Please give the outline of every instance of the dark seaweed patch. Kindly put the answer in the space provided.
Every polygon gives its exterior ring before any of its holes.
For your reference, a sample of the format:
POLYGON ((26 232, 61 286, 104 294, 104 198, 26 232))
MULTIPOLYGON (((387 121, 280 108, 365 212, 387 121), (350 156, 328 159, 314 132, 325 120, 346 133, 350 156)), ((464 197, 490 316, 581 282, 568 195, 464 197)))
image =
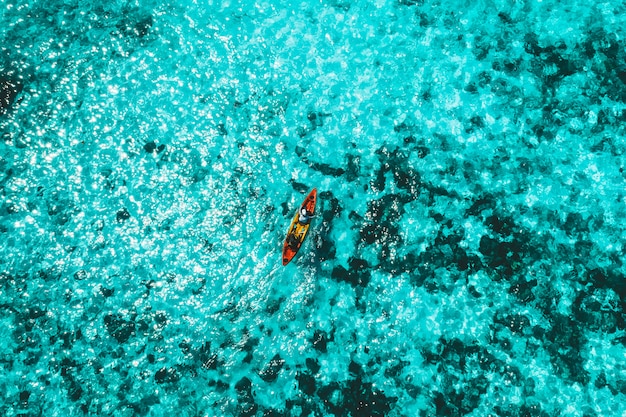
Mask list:
POLYGON ((19 393, 19 402, 20 402, 22 406, 27 406, 29 398, 30 398, 31 392, 27 390, 24 390, 19 393))
POLYGON ((313 131, 317 129, 318 127, 322 127, 324 124, 324 119, 331 116, 331 114, 324 113, 318 112, 310 112, 307 114, 307 118, 310 124, 310 128, 312 132, 313 131))
POLYGON ((500 12, 499 11, 498 16, 502 23, 508 24, 512 24, 513 22, 513 21, 508 13, 504 12, 500 12))
MULTIPOLYGON (((505 405, 500 405, 494 406, 494 410, 498 416, 507 417, 547 417, 550 415, 541 409, 541 407, 537 404, 527 404, 520 406, 512 404, 505 405)), ((585 416, 589 417, 586 413, 585 416)))
POLYGON ((587 58, 591 59, 597 54, 599 53, 612 60, 616 59, 619 53, 620 49, 619 41, 614 33, 607 33, 602 27, 596 27, 590 32, 582 43, 582 48, 587 58))
POLYGON ((133 410, 135 416, 145 416, 149 414, 150 409, 153 405, 160 404, 160 400, 157 395, 151 394, 153 395, 147 395, 137 402, 128 403, 127 407, 133 410))
POLYGON ((349 382, 348 386, 343 391, 343 401, 344 409, 346 409, 354 416, 386 416, 391 410, 397 399, 393 397, 387 397, 383 391, 374 388, 372 383, 363 382, 361 378, 357 378, 349 382))
MULTIPOLYGON (((328 336, 325 331, 316 330, 311 340, 314 349, 321 353, 326 353, 327 351, 328 336)), ((316 361, 314 364, 312 361, 310 364, 308 359, 307 361, 307 365, 311 365, 313 368, 317 368, 319 371, 319 366, 316 361)))
POLYGON ((477 130, 484 128, 485 124, 480 116, 474 116, 466 123, 465 132, 468 133, 472 133, 477 130))
POLYGON ((252 394, 252 383, 250 379, 246 377, 242 377, 235 385, 235 389, 239 397, 240 396, 251 396, 252 394))
POLYGON ((263 412, 263 417, 287 417, 289 416, 288 412, 276 409, 270 408, 268 409, 264 409, 263 412))
POLYGON ((369 264, 364 260, 356 258, 350 258, 349 263, 349 270, 340 265, 335 267, 332 272, 331 277, 339 282, 346 282, 355 287, 359 286, 365 288, 368 284, 370 279, 369 264))
POLYGON ((332 222, 336 218, 340 216, 343 211, 343 207, 338 200, 331 191, 324 191, 319 194, 319 200, 324 204, 321 210, 322 217, 324 221, 328 222, 332 222))
POLYGON ((537 279, 531 279, 527 281, 523 278, 519 277, 517 281, 513 282, 508 291, 509 294, 513 294, 521 303, 525 304, 535 299, 532 289, 537 285, 537 279))
POLYGON ((258 406, 255 402, 252 393, 252 383, 250 379, 246 377, 244 377, 235 384, 235 390, 237 394, 238 400, 238 404, 237 408, 239 417, 240 416, 250 417, 256 415, 258 410, 258 406))
POLYGON ((388 415, 397 400, 395 397, 387 397, 383 391, 374 388, 373 384, 365 382, 359 376, 342 385, 335 382, 329 384, 318 389, 318 395, 327 411, 332 415, 341 416, 367 416, 371 417, 388 415))
POLYGON ((568 213, 565 221, 562 225, 562 229, 569 235, 580 232, 585 233, 589 232, 588 224, 583 218, 581 214, 573 212, 568 213))
MULTIPOLYGON (((606 270, 599 268, 595 268, 588 271, 587 278, 596 288, 604 288, 613 290, 620 298, 622 300, 626 300, 626 285, 624 285, 624 276, 612 270, 606 270)), ((624 306, 624 302, 622 302, 622 307, 624 306)))
POLYGON ((502 278, 509 279, 521 266, 520 262, 519 245, 515 242, 505 242, 494 239, 487 236, 483 236, 480 241, 480 245, 479 250, 485 259, 488 266, 499 273, 493 278, 502 278))
POLYGON ((338 177, 344 174, 346 171, 342 168, 336 168, 332 167, 328 164, 324 163, 317 163, 313 162, 309 164, 312 169, 321 173, 324 175, 329 176, 338 177))
POLYGON ((519 71, 522 61, 520 58, 513 60, 507 58, 500 60, 495 60, 492 65, 492 69, 495 71, 499 71, 504 72, 509 75, 516 75, 519 71))
POLYGON ((387 194, 379 199, 368 202, 367 206, 366 219, 372 222, 380 223, 384 221, 393 223, 399 220, 404 213, 404 204, 409 200, 401 194, 387 194))
POLYGON ((315 210, 322 215, 322 224, 317 227, 316 232, 313 236, 314 244, 316 248, 316 253, 319 259, 323 261, 335 258, 336 248, 334 241, 331 239, 331 235, 334 219, 341 215, 343 208, 337 198, 329 191, 324 191, 319 194, 318 201, 319 210, 315 210))
POLYGON ((388 222, 382 224, 378 223, 367 224, 360 229, 360 239, 367 244, 378 244, 382 246, 382 250, 388 251, 390 246, 398 244, 402 242, 398 227, 388 222))
POLYGON ((320 228, 320 231, 313 237, 316 250, 316 254, 319 260, 323 261, 335 259, 336 253, 336 247, 333 241, 329 239, 329 228, 328 227, 324 228, 320 228))
POLYGON ((473 285, 469 285, 468 287, 468 291, 473 297, 478 298, 480 298, 484 295, 482 294, 476 290, 476 289, 473 285))
POLYGON ((421 183, 421 178, 419 173, 415 169, 411 168, 399 169, 401 168, 395 167, 397 168, 392 170, 394 179, 398 188, 409 192, 412 200, 418 196, 421 183))
POLYGON ((511 332, 516 333, 523 334, 530 329, 530 320, 525 316, 521 314, 503 315, 497 314, 494 318, 494 322, 508 328, 511 332))
POLYGON ((200 364, 201 368, 207 370, 213 370, 217 368, 218 360, 217 354, 213 353, 211 350, 211 344, 207 341, 194 352, 193 355, 196 362, 200 364))
POLYGON ((520 92, 518 87, 511 84, 507 79, 499 77, 494 79, 490 84, 491 90, 495 95, 500 96, 518 96, 520 92))
POLYGON ((85 279, 89 276, 87 276, 87 272, 85 270, 81 269, 74 274, 74 279, 78 281, 80 281, 85 279))
POLYGON ((297 192, 303 194, 307 194, 310 190, 312 188, 305 184, 292 180, 290 180, 293 190, 297 192))
POLYGON ((369 184, 371 188, 374 192, 381 192, 385 190, 386 184, 386 170, 381 168, 382 169, 377 170, 376 173, 375 177, 371 180, 369 184))
POLYGON ((418 172, 409 166, 407 167, 408 155, 396 147, 394 150, 391 150, 384 145, 375 152, 380 161, 380 167, 376 172, 375 178, 370 181, 370 185, 375 192, 384 191, 386 184, 386 173, 391 173, 393 179, 399 188, 409 192, 406 198, 410 201, 415 199, 418 195, 421 182, 421 178, 418 172))
POLYGON ((139 37, 142 38, 147 35, 149 31, 153 24, 153 19, 151 15, 148 15, 138 20, 135 24, 133 28, 134 30, 134 34, 139 37))
POLYGON ((142 38, 146 36, 149 32, 153 24, 153 19, 151 15, 143 16, 141 17, 137 16, 136 19, 131 19, 131 15, 126 15, 125 18, 118 22, 116 26, 120 34, 125 37, 129 37, 142 38))
POLYGON ((466 216, 475 216, 480 214, 485 211, 490 210, 494 210, 497 206, 497 198, 490 194, 484 194, 479 198, 474 200, 469 208, 465 212, 466 216))
MULTIPOLYGON (((612 137, 604 137, 597 142, 590 148, 591 152, 597 153, 608 152, 613 156, 621 156, 624 152, 624 150, 620 143, 618 145, 612 137)), ((597 133, 601 131, 606 125, 611 125, 618 122, 615 119, 608 115, 605 111, 602 110, 598 112, 598 122, 596 126, 600 128, 592 131, 593 133, 597 133)))
POLYGON ((453 415, 458 414, 458 410, 452 409, 448 406, 445 398, 443 394, 435 391, 433 394, 433 403, 435 407, 436 413, 438 415, 453 415))
POLYGON ((0 75, 0 116, 6 112, 12 107, 23 88, 22 83, 18 81, 5 78, 0 75))
POLYGON ((170 383, 174 383, 179 381, 180 377, 179 373, 175 369, 171 367, 167 368, 168 367, 164 367, 160 369, 155 373, 154 379, 157 384, 170 383))
POLYGON ((156 152, 157 148, 157 146, 155 142, 154 141, 150 141, 146 143, 143 148, 146 153, 152 153, 156 152))
POLYGON ((276 299, 270 299, 267 304, 265 310, 268 315, 272 315, 279 311, 281 307, 281 304, 285 301, 285 297, 280 297, 276 299))
POLYGON ((242 345, 242 350, 246 352, 246 356, 243 360, 244 363, 250 363, 253 358, 254 348, 259 344, 259 339, 255 337, 249 335, 249 333, 246 328, 243 335, 244 339, 243 347, 242 345))
POLYGON ((361 176, 360 167, 360 157, 354 155, 348 154, 346 158, 347 158, 346 178, 348 182, 353 182, 361 176))
POLYGON ((626 328, 626 320, 623 308, 623 302, 618 301, 617 297, 612 300, 606 300, 606 295, 611 294, 603 288, 592 292, 581 292, 572 305, 572 310, 574 318, 579 322, 583 324, 587 330, 608 334, 612 334, 618 331, 626 328))
POLYGON ((314 377, 308 373, 298 373, 296 377, 296 381, 298 382, 298 386, 301 391, 307 395, 311 396, 315 393, 316 389, 316 381, 314 377))
POLYGON ((116 219, 118 223, 121 223, 129 219, 131 216, 129 212, 126 208, 122 208, 122 209, 118 211, 116 215, 116 219))
POLYGON ((104 323, 106 328, 110 335, 118 341, 118 343, 124 343, 129 340, 129 338, 135 334, 135 322, 123 319, 120 315, 114 314, 109 314, 104 317, 104 323))
POLYGON ((474 47, 471 49, 477 59, 480 61, 484 60, 488 55, 491 49, 492 49, 491 38, 487 36, 478 35, 474 39, 474 47))
POLYGON ((485 223, 490 229, 499 234, 505 237, 512 236, 514 233, 515 225, 513 221, 509 218, 496 215, 492 215, 485 219, 485 223))
POLYGON ((545 47, 540 46, 537 40, 537 36, 533 33, 525 35, 525 48, 526 52, 532 55, 531 64, 532 70, 544 83, 546 87, 553 88, 555 83, 559 82, 565 77, 573 75, 580 70, 580 62, 566 55, 568 53, 567 48, 564 43, 560 42, 555 45, 549 45, 545 47))
POLYGON ((264 369, 259 372, 259 376, 266 382, 272 382, 276 380, 280 371, 283 367, 285 362, 281 357, 280 354, 276 354, 268 363, 264 369))
POLYGON ((478 89, 475 82, 471 82, 463 89, 467 92, 471 94, 476 94, 478 93, 478 89))
POLYGON ((62 331, 58 333, 58 338, 62 340, 62 347, 66 349, 71 349, 74 343, 82 338, 82 331, 79 329, 75 331, 62 331))
POLYGON ((584 384, 587 384, 589 380, 589 374, 583 367, 584 361, 581 356, 586 340, 578 323, 568 316, 553 312, 551 318, 552 327, 545 335, 545 340, 544 345, 551 358, 551 362, 557 374, 566 379, 584 384))
POLYGON ((384 376, 387 378, 392 378, 397 379, 401 374, 403 370, 409 363, 408 361, 400 360, 396 360, 394 364, 386 368, 384 372, 384 376))
POLYGON ((424 4, 424 0, 398 0, 398 4, 402 6, 421 6, 424 4))
POLYGON ((313 374, 317 374, 321 368, 318 361, 316 359, 312 358, 307 358, 305 362, 308 370, 313 374))
POLYGON ((76 402, 80 400, 84 392, 82 386, 77 379, 75 375, 75 371, 80 368, 80 364, 74 360, 66 357, 60 361, 59 366, 59 370, 65 386, 67 390, 67 395, 70 400, 76 402))
POLYGON ((487 351, 477 343, 466 344, 455 338, 447 340, 442 338, 439 343, 434 345, 429 349, 424 349, 422 353, 426 362, 437 367, 437 371, 449 382, 444 385, 443 392, 433 392, 433 408, 437 411, 437 415, 465 415, 472 412, 480 403, 480 398, 486 393, 489 383, 485 376, 481 375, 474 378, 465 377, 465 370, 467 362, 470 358, 476 358, 480 366, 491 371, 497 371, 499 366, 504 367, 487 351))
POLYGON ((298 127, 298 135, 302 138, 306 136, 311 132, 315 131, 320 127, 324 126, 324 122, 325 118, 332 116, 331 114, 318 112, 314 111, 307 112, 307 117, 308 125, 302 125, 298 127))

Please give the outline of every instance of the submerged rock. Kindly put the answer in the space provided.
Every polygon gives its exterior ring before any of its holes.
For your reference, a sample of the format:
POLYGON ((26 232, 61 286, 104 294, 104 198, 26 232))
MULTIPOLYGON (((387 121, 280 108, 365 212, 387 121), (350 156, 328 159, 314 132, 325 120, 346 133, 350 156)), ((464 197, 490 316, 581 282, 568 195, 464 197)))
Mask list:
POLYGON ((11 79, 5 78, 0 75, 0 115, 1 115, 8 111, 12 107, 23 88, 22 83, 11 79))

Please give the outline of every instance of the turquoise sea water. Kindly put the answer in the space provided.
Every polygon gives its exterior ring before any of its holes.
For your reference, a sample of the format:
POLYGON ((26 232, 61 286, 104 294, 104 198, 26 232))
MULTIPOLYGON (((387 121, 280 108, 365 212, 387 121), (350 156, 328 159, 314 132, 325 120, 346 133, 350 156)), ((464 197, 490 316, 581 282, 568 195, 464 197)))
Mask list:
POLYGON ((626 416, 625 236, 626 5, 613 1, 436 1, 222 2, 0 1, 0 416, 626 416), (312 187, 318 187, 318 212, 302 250, 288 267, 281 266, 282 240, 295 210, 312 187))

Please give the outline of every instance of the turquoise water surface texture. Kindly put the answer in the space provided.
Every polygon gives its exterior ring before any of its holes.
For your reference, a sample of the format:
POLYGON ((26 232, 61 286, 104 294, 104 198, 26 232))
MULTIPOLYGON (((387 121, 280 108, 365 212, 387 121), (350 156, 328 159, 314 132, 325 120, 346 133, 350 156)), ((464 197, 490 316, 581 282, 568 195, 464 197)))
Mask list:
POLYGON ((619 1, 430 1, 426 0, 318 1, 148 1, 0 0, 0 416, 184 416, 407 416, 626 416, 626 3, 619 1), (315 187, 319 195, 309 234, 296 258, 283 268, 281 252, 287 229, 303 198, 315 187))

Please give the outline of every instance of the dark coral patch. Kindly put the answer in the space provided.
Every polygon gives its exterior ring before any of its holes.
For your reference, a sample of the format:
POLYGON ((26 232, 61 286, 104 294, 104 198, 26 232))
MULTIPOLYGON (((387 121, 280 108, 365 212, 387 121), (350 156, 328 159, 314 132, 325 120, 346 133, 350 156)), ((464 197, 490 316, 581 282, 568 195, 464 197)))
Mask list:
POLYGON ((194 358, 200 365, 202 369, 209 370, 213 370, 217 368, 218 360, 217 354, 212 352, 210 342, 206 342, 194 352, 194 358))
POLYGON ((324 220, 329 222, 340 216, 343 211, 343 206, 341 205, 339 200, 335 197, 331 191, 325 191, 320 193, 318 198, 324 205, 320 211, 324 220))
POLYGON ((315 393, 316 389, 316 381, 314 377, 308 373, 298 373, 296 377, 296 381, 298 382, 298 386, 301 391, 307 395, 311 396, 315 393))
POLYGON ((348 153, 347 158, 346 178, 348 182, 353 182, 361 176, 360 165, 360 158, 361 157, 349 154, 348 153))
POLYGON ((333 269, 331 277, 339 282, 346 282, 355 287, 359 286, 364 288, 369 282, 370 278, 369 265, 367 261, 356 258, 350 258, 349 263, 349 269, 345 269, 343 266, 339 265, 333 269))
POLYGON ((164 367, 155 372, 154 379, 157 384, 170 383, 174 383, 180 381, 180 376, 176 369, 169 367, 164 367))
MULTIPOLYGON (((316 330, 311 340, 312 346, 313 344, 314 349, 321 353, 326 353, 327 351, 328 336, 325 331, 316 330)), ((319 369, 319 365, 316 365, 317 361, 311 362, 308 361, 314 361, 311 359, 307 359, 307 366, 310 366, 311 370, 316 374, 315 368, 319 369)))
POLYGON ((125 18, 116 25, 119 32, 122 36, 127 37, 142 38, 146 36, 149 32, 153 24, 153 19, 151 15, 139 16, 134 16, 137 18, 132 20, 129 13, 125 18))
POLYGON ((280 354, 276 354, 268 363, 264 369, 259 372, 259 376, 266 382, 272 382, 276 380, 280 371, 283 367, 285 362, 281 357, 280 354))
POLYGON ((378 244, 382 246, 381 250, 388 252, 390 245, 396 245, 402 242, 402 239, 399 233, 399 228, 387 222, 382 224, 378 223, 367 224, 360 229, 360 237, 361 241, 367 244, 378 244))
POLYGON ((387 397, 382 390, 374 388, 372 383, 364 382, 359 375, 355 379, 351 380, 344 384, 340 384, 333 382, 318 389, 318 395, 327 411, 333 415, 350 416, 368 416, 372 417, 388 415, 397 401, 396 397, 387 397))
POLYGON ((316 227, 316 232, 313 236, 313 239, 318 259, 322 261, 334 259, 336 252, 336 246, 331 236, 334 220, 341 215, 343 208, 337 198, 329 191, 324 191, 319 194, 318 201, 318 209, 315 211, 321 214, 322 220, 321 225, 316 227))
POLYGON ((525 315, 519 314, 501 315, 497 314, 494 318, 494 322, 503 326, 507 328, 514 333, 523 334, 530 330, 530 321, 525 315))
POLYGON ((398 398, 387 397, 383 391, 374 388, 372 383, 364 382, 359 376, 357 378, 349 382, 347 386, 343 391, 343 407, 349 411, 352 416, 369 416, 373 417, 380 416, 387 416, 393 407, 398 398))
POLYGON ((609 269, 595 268, 588 271, 587 278, 596 288, 613 290, 622 300, 626 299, 626 285, 624 285, 624 279, 623 275, 616 271, 609 269))
POLYGON ((308 193, 310 191, 311 187, 305 184, 292 180, 290 180, 293 190, 299 193, 304 194, 308 193))
POLYGON ((489 216, 485 219, 485 223, 489 228, 495 232, 500 234, 505 237, 513 235, 515 228, 515 224, 511 219, 507 217, 494 214, 494 215, 489 216))
POLYGON ((135 323, 132 321, 123 319, 120 315, 116 314, 110 314, 104 317, 104 323, 106 328, 110 335, 114 338, 120 343, 124 343, 129 340, 131 336, 135 335, 135 323))
POLYGON ((527 281, 523 278, 519 278, 514 282, 510 285, 508 292, 516 297, 521 303, 525 304, 535 299, 534 294, 532 290, 537 284, 537 279, 531 279, 527 281))
POLYGON ((22 83, 18 81, 5 78, 0 76, 0 115, 4 114, 6 111, 12 107, 23 88, 22 83))
POLYGON ((129 219, 131 216, 129 212, 126 208, 122 208, 122 209, 118 211, 116 215, 116 219, 118 223, 121 223, 129 219))
POLYGON ((239 416, 251 417, 256 415, 259 407, 254 400, 252 393, 252 383, 250 379, 246 377, 244 377, 235 384, 235 390, 237 394, 238 401, 237 410, 239 416))
POLYGON ((317 374, 321 368, 320 364, 319 363, 316 359, 312 358, 307 358, 305 362, 308 370, 313 374, 317 374))
POLYGON ((324 163, 316 163, 314 162, 309 164, 312 169, 321 173, 326 176, 339 177, 345 173, 345 171, 342 167, 337 168, 333 167, 328 164, 324 163))
POLYGON ((498 364, 496 358, 477 343, 466 344, 455 338, 449 340, 441 338, 439 343, 423 350, 422 353, 426 362, 437 367, 437 372, 446 376, 450 384, 446 384, 441 392, 436 391, 432 393, 433 407, 439 415, 465 415, 471 413, 480 403, 481 398, 486 392, 490 381, 483 375, 472 378, 464 376, 468 360, 477 360, 482 369, 496 372, 498 364))
POLYGON ((579 322, 584 324, 587 330, 607 334, 612 334, 620 330, 624 330, 626 326, 626 317, 623 310, 624 302, 619 300, 617 296, 611 298, 611 292, 601 289, 590 292, 581 292, 572 305, 572 310, 574 318, 579 322))
POLYGON ((565 379, 584 384, 588 383, 589 379, 589 374, 584 368, 584 361, 581 356, 586 342, 583 332, 578 323, 571 317, 563 315, 559 313, 553 313, 551 318, 552 326, 550 330, 544 334, 544 345, 547 351, 551 356, 551 362, 556 372, 565 379))
POLYGON ((485 235, 481 238, 479 250, 486 261, 486 265, 498 273, 493 277, 497 280, 504 278, 508 280, 515 273, 521 268, 520 244, 516 242, 506 242, 491 238, 485 235))

